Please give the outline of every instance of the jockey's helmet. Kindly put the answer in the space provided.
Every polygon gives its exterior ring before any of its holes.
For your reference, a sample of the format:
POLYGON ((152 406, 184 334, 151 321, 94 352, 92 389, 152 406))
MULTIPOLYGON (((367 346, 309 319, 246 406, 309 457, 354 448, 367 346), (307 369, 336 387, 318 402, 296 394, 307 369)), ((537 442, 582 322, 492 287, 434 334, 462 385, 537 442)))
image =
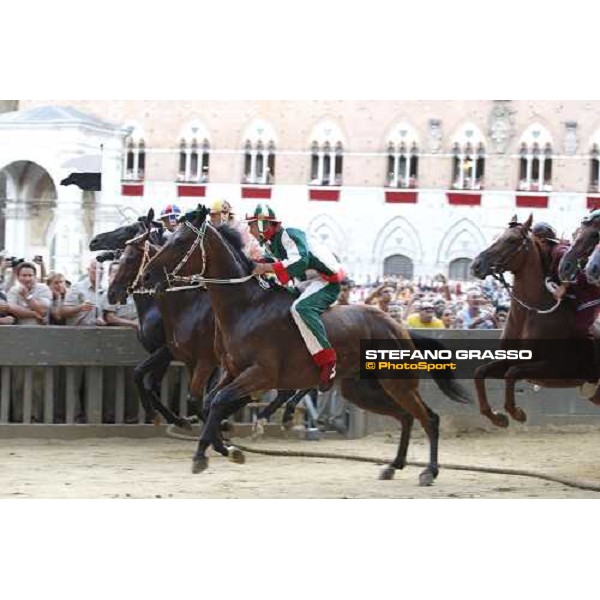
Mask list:
POLYGON ((584 225, 591 223, 594 221, 600 221, 600 209, 595 209, 585 216, 583 218, 581 222, 584 225))
POLYGON ((168 218, 170 222, 176 222, 181 216, 181 210, 178 206, 173 204, 168 204, 170 205, 165 206, 162 211, 159 218, 162 219, 168 218))
POLYGON ((230 204, 227 200, 222 199, 218 199, 213 202, 210 210, 210 214, 214 214, 225 213, 232 214, 232 208, 230 204))
POLYGON ((542 240, 554 243, 559 243, 556 232, 553 227, 548 224, 544 222, 539 222, 533 225, 532 230, 533 235, 542 240))

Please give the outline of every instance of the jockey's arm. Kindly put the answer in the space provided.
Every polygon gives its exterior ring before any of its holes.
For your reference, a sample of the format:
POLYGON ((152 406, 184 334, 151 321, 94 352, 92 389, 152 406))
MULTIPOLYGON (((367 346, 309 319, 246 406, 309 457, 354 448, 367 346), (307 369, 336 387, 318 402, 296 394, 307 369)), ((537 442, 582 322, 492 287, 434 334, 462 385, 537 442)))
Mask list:
POLYGON ((269 272, 274 272, 281 284, 285 284, 292 279, 301 277, 306 271, 308 267, 309 255, 305 234, 299 231, 291 232, 284 230, 281 241, 288 257, 270 264, 266 263, 258 264, 253 272, 255 274, 263 274, 269 272))

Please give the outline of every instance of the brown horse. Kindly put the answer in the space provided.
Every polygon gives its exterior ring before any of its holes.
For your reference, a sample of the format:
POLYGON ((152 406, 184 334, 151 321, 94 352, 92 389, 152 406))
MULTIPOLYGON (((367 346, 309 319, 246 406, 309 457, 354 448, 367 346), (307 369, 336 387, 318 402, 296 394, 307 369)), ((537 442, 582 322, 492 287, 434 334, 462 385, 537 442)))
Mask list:
MULTIPOLYGON (((156 292, 141 287, 141 274, 148 261, 157 253, 162 242, 160 238, 162 231, 155 231, 150 212, 147 218, 140 218, 134 226, 140 232, 125 242, 125 236, 133 233, 130 225, 100 235, 101 239, 96 245, 124 245, 117 270, 108 291, 109 301, 113 304, 124 302, 129 293, 133 293, 140 322, 139 337, 144 346, 153 355, 136 368, 136 381, 144 409, 153 416, 153 409, 158 410, 167 422, 183 427, 190 427, 190 421, 175 415, 161 403, 154 388, 160 389, 160 383, 172 358, 183 362, 187 367, 190 384, 190 394, 195 411, 201 416, 200 405, 205 387, 216 378, 219 362, 214 350, 215 322, 211 304, 205 287, 196 285, 175 287, 166 291, 156 292), (150 392, 143 387, 143 380, 148 372, 157 384, 149 386, 150 392)), ((267 420, 285 403, 286 407, 282 423, 285 428, 291 427, 295 407, 309 390, 281 390, 273 401, 259 411, 257 421, 267 420)))
MULTIPOLYGON (((256 278, 251 276, 253 263, 237 251, 241 246, 240 235, 225 225, 217 230, 206 221, 208 210, 200 205, 197 210, 187 214, 178 229, 145 269, 145 285, 156 285, 163 280, 166 271, 177 272, 185 265, 202 276, 208 287, 218 326, 216 341, 226 369, 226 375, 219 384, 193 462, 193 473, 201 472, 208 467, 207 449, 216 442, 215 432, 218 424, 243 396, 262 390, 314 387, 318 384, 319 372, 313 363, 289 311, 295 297, 287 288, 263 289, 256 278)), ((438 456, 439 418, 420 398, 417 378, 365 381, 358 378, 361 361, 359 341, 373 339, 394 340, 398 348, 415 349, 410 336, 399 324, 377 308, 359 305, 333 307, 323 315, 326 330, 338 356, 338 370, 343 396, 361 408, 396 418, 402 424, 402 434, 396 458, 383 472, 382 477, 391 479, 395 469, 404 468, 413 420, 418 419, 429 437, 430 453, 428 466, 420 475, 420 485, 430 485, 438 475, 438 456)), ((468 401, 466 394, 454 379, 448 377, 435 380, 444 393, 456 401, 468 401)))
MULTIPOLYGON (((509 340, 563 340, 574 339, 575 317, 574 309, 565 301, 557 302, 546 287, 543 263, 543 250, 531 234, 532 215, 522 224, 516 222, 516 218, 491 246, 476 257, 472 265, 472 273, 481 280, 492 274, 496 276, 507 271, 514 274, 514 284, 511 294, 511 304, 508 319, 502 334, 501 347, 509 348, 509 340)), ((585 379, 550 379, 548 374, 553 372, 551 363, 539 360, 517 364, 506 360, 495 360, 475 370, 475 383, 481 412, 497 426, 508 427, 508 419, 505 414, 494 412, 488 402, 485 387, 485 378, 504 379, 506 384, 504 408, 513 419, 523 423, 526 419, 525 411, 515 405, 515 383, 520 380, 526 380, 544 387, 561 388, 575 387, 584 383, 585 379)), ((556 373, 560 365, 554 365, 556 373)))
POLYGON ((595 246, 595 247, 588 259, 585 269, 585 274, 587 278, 590 283, 596 285, 600 285, 600 243, 595 246))

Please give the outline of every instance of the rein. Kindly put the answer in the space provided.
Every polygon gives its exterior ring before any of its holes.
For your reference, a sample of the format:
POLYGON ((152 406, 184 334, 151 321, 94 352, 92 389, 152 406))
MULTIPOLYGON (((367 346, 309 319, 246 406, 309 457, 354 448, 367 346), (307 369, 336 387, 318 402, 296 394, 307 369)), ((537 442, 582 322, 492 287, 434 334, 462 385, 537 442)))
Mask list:
POLYGON ((260 286, 264 289, 269 289, 268 283, 261 278, 252 274, 236 278, 207 278, 203 276, 206 268, 206 253, 204 247, 204 238, 207 225, 207 221, 204 221, 200 229, 197 228, 186 220, 182 223, 196 234, 196 238, 184 256, 171 273, 165 271, 168 287, 167 292, 172 292, 190 289, 205 288, 207 284, 239 284, 244 283, 256 277, 260 286), (198 246, 200 246, 202 261, 202 268, 200 273, 189 276, 181 276, 177 275, 190 258, 198 246), (189 285, 183 285, 173 286, 172 284, 177 282, 189 285))
MULTIPOLYGON (((127 294, 148 295, 153 295, 156 290, 143 287, 138 285, 142 277, 144 271, 150 259, 150 250, 152 249, 157 252, 159 251, 159 247, 151 243, 147 238, 144 242, 143 256, 136 276, 132 284, 127 289, 127 294)), ((136 244, 142 240, 145 236, 149 236, 151 229, 127 241, 125 246, 136 244)))
MULTIPOLYGON (((502 285, 509 295, 511 299, 527 310, 541 314, 551 314, 562 304, 562 297, 551 307, 547 309, 542 309, 535 307, 529 305, 516 296, 513 289, 504 277, 504 267, 501 265, 495 265, 491 274, 492 277, 502 285)), ((511 258, 515 256, 525 249, 526 253, 529 249, 528 247, 529 237, 524 235, 521 245, 512 256, 511 258)))

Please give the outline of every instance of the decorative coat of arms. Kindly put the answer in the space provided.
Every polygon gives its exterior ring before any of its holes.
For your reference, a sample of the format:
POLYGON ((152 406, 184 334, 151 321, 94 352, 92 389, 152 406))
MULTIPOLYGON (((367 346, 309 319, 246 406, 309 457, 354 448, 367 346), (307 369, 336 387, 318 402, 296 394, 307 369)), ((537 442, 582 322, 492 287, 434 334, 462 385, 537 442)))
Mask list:
POLYGON ((505 153, 511 140, 514 135, 514 111, 510 106, 510 101, 504 100, 495 100, 489 119, 488 136, 492 143, 492 152, 499 154, 505 153))
POLYGON ((577 122, 573 121, 566 121, 565 124, 564 151, 566 155, 573 155, 576 153, 578 145, 577 134, 577 122))
POLYGON ((428 133, 429 151, 432 153, 436 153, 441 152, 442 148, 442 135, 441 120, 435 119, 430 119, 428 125, 428 133))

